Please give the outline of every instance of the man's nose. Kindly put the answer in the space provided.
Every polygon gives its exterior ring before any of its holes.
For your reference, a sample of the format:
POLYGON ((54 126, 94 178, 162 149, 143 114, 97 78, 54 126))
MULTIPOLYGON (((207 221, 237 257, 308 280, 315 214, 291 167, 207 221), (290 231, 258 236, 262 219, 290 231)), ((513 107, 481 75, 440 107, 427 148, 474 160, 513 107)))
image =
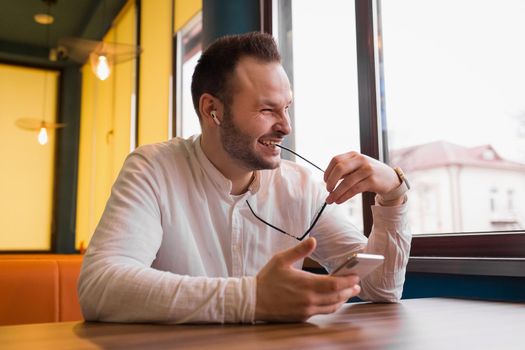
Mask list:
POLYGON ((291 125, 291 121, 287 110, 278 113, 277 116, 278 118, 277 123, 274 124, 274 128, 272 128, 276 131, 279 131, 285 135, 289 134, 292 130, 291 125))

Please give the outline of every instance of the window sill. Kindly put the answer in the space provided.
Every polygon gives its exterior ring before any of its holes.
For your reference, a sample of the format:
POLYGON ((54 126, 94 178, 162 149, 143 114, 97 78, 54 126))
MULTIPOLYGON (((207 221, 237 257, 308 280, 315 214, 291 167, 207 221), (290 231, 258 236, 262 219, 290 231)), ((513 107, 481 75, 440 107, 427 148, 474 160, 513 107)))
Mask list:
POLYGON ((501 260, 516 259, 521 259, 525 258, 525 232, 521 231, 515 231, 513 232, 485 232, 453 234, 439 234, 417 235, 412 237, 411 257, 438 258, 442 257, 473 258, 493 258, 501 260))
POLYGON ((454 257, 410 257, 406 272, 418 272, 463 275, 503 276, 514 277, 525 277, 525 258, 476 258, 454 257))
MULTIPOLYGON (((418 235, 413 237, 407 272, 417 272, 443 274, 491 276, 525 277, 525 231, 515 231, 513 232, 487 232, 452 234, 438 234, 418 235)), ((305 259, 304 268, 314 270, 323 269, 318 263, 310 259, 305 259)))

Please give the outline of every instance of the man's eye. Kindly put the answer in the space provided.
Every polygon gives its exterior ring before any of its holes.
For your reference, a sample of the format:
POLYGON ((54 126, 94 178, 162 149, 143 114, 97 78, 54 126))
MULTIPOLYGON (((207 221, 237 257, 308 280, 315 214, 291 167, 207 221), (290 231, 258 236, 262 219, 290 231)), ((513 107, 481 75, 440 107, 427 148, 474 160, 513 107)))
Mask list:
POLYGON ((272 110, 270 109, 263 109, 262 108, 261 113, 272 113, 272 110))

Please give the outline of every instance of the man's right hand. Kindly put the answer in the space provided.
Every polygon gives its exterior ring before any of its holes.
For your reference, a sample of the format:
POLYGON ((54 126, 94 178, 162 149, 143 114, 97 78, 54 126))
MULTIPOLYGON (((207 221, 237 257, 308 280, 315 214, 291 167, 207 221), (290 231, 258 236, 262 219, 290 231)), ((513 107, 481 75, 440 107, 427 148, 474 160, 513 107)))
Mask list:
POLYGON ((257 296, 255 316, 255 320, 289 322, 305 321, 310 317, 317 314, 326 314, 333 313, 350 298, 360 293, 359 279, 356 275, 342 276, 318 275, 296 269, 292 265, 295 261, 305 258, 313 252, 316 246, 315 238, 310 238, 294 247, 274 255, 271 260, 267 263, 257 275, 257 296))

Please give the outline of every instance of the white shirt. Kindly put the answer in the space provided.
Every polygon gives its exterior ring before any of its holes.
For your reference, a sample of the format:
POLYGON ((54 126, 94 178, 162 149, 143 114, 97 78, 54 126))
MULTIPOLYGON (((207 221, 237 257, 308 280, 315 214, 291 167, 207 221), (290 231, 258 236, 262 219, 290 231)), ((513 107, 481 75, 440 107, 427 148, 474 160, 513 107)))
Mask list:
MULTIPOLYGON (((247 199, 259 217, 284 230, 299 236, 304 233, 328 194, 323 185, 313 181, 309 171, 292 162, 283 161, 278 169, 258 171, 247 192, 239 196, 231 196, 231 182, 215 168, 202 151, 198 136, 186 140, 178 138, 162 143, 140 147, 129 155, 112 189, 111 195, 84 258, 78 286, 80 302, 85 319, 118 322, 161 322, 174 323, 197 322, 253 322, 256 302, 256 275, 275 253, 297 245, 298 241, 275 230, 256 219, 246 204, 247 199)), ((369 240, 352 225, 342 207, 334 204, 327 207, 311 234, 318 242, 313 257, 329 271, 352 252, 361 251, 385 255, 385 264, 361 281, 362 291, 361 297, 369 300, 394 302, 400 299, 410 247, 410 235, 407 228, 406 204, 396 207, 373 206, 374 227, 369 240)), ((296 261, 295 268, 301 268, 303 261, 296 261)))

